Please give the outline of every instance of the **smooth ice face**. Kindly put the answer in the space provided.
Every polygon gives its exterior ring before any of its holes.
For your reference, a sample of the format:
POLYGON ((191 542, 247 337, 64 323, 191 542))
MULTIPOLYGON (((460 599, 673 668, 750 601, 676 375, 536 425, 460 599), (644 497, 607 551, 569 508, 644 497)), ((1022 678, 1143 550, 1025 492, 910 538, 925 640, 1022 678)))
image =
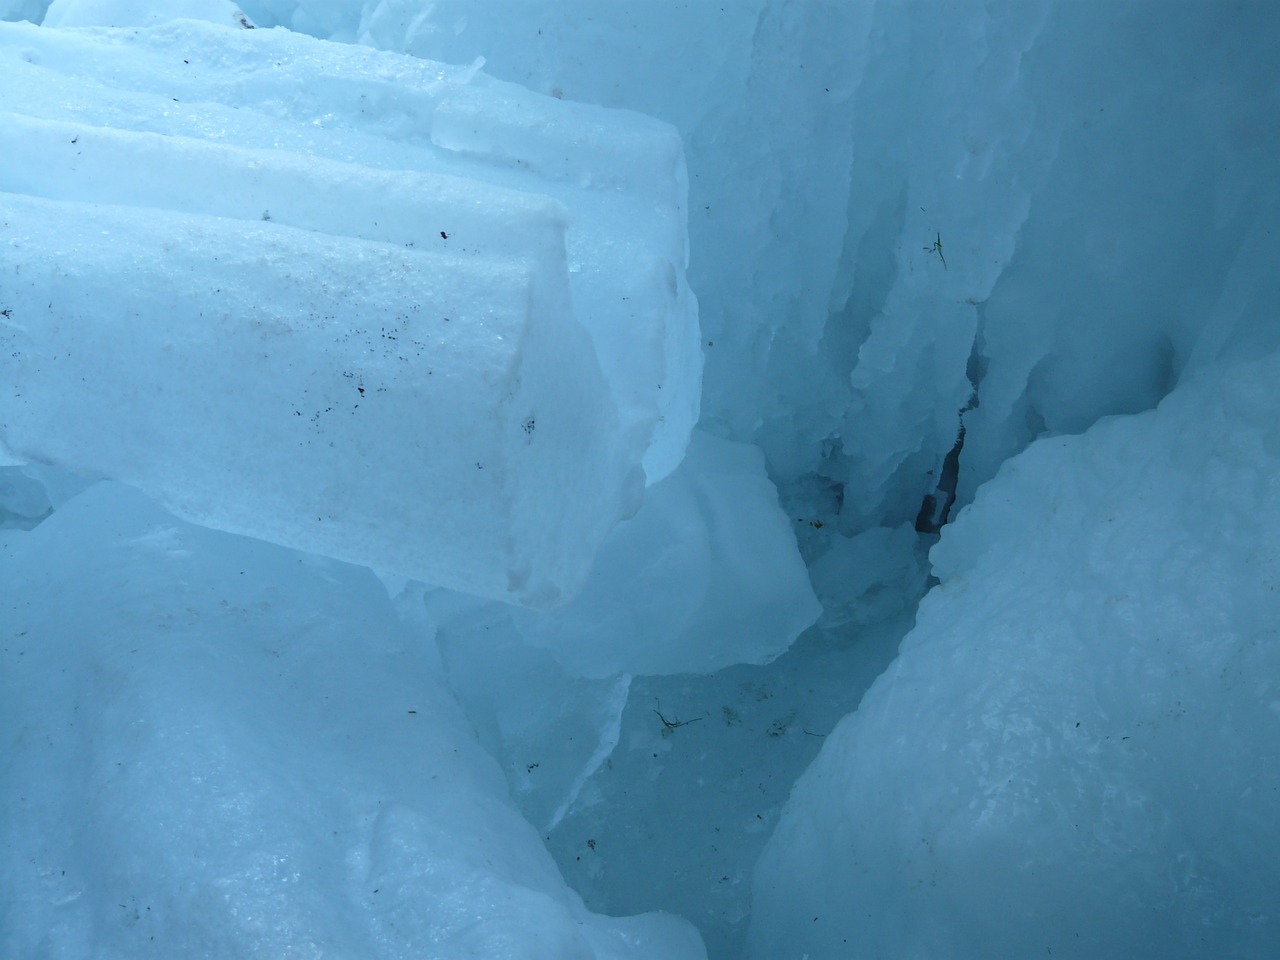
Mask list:
POLYGON ((0 136, 14 161, 0 173, 0 210, 23 244, 6 248, 3 264, 25 278, 6 296, 3 334, 19 391, 4 402, 7 461, 46 460, 143 486, 189 518, 497 599, 546 608, 575 593, 608 529, 639 506, 641 480, 657 481, 679 463, 697 413, 700 363, 695 303, 684 281, 684 172, 679 140, 669 128, 641 117, 539 97, 476 73, 272 31, 232 29, 187 21, 147 31, 55 30, 5 24, 0 40, 11 96, 0 136), (75 345, 93 341, 92 372, 80 369, 90 358, 75 345))
POLYGON ((37 24, 41 22, 49 5, 49 0, 0 0, 0 21, 27 21, 37 24))
POLYGON ((565 886, 537 834, 515 811, 498 768, 476 742, 469 723, 443 685, 430 640, 407 632, 376 579, 365 570, 186 524, 119 484, 93 485, 31 531, 0 530, 1 634, 0 725, 15 733, 3 750, 6 787, 0 794, 0 885, 7 892, 0 925, 0 956, 265 957, 328 955, 409 960, 429 944, 433 958, 703 958, 697 935, 683 921, 656 915, 609 921, 589 913, 565 886))
POLYGON ((581 593, 572 601, 548 613, 513 611, 515 622, 526 643, 548 650, 571 676, 602 678, 622 673, 645 675, 713 672, 734 664, 767 662, 786 650, 821 612, 796 545, 792 521, 782 512, 759 449, 695 431, 688 454, 678 471, 649 489, 640 512, 618 526, 607 540, 581 593))
POLYGON ((1273 907, 1280 897, 1274 854, 1280 843, 1275 807, 1280 780, 1280 649, 1276 641, 1274 589, 1280 578, 1280 433, 1280 356, 1212 369, 1174 391, 1154 412, 1104 421, 1082 436, 1039 441, 1004 466, 936 545, 931 558, 942 585, 926 597, 898 659, 824 745, 818 760, 803 777, 757 871, 752 957, 881 955, 974 958, 1067 954, 1094 957, 1271 956, 1280 933, 1273 907))
POLYGON ((590 370, 590 345, 527 325, 529 307, 560 317, 568 292, 542 290, 536 264, 405 253, 400 247, 345 240, 281 226, 149 212, 3 195, 0 210, 12 240, 3 260, 21 278, 3 294, 8 315, 0 329, 9 384, 3 440, 15 454, 123 478, 158 492, 173 509, 202 523, 408 573, 491 596, 546 603, 574 579, 575 536, 602 527, 583 484, 581 513, 566 523, 549 491, 574 489, 573 464, 591 462, 578 431, 608 431, 613 418, 588 419, 603 406, 604 383, 560 378, 557 363, 572 353, 590 370), (497 393, 496 406, 488 410, 476 400, 497 393), (166 249, 163 271, 156 271, 156 251, 166 249))

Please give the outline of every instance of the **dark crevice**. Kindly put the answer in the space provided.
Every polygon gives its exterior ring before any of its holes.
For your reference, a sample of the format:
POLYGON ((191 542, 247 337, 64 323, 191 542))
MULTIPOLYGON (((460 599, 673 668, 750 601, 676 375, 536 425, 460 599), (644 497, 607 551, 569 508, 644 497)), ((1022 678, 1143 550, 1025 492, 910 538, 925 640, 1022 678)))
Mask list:
POLYGON ((964 446, 966 432, 964 414, 979 407, 979 385, 986 368, 986 360, 980 351, 980 334, 975 338, 966 367, 966 375, 970 383, 971 391, 967 402, 958 412, 958 424, 955 442, 943 460, 935 488, 924 496, 915 521, 915 531, 924 534, 937 534, 950 518, 950 514, 955 502, 959 476, 960 457, 964 446))

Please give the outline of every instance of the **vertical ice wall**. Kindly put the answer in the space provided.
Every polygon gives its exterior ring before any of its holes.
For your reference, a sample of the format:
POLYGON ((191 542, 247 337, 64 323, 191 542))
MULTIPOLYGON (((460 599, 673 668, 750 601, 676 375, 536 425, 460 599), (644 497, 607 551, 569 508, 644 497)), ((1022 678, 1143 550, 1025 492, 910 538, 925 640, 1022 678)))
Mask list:
MULTIPOLYGON (((1046 431, 1080 431, 1102 415, 1147 409, 1163 395, 1194 351, 1213 297, 1239 259, 1247 261, 1270 218, 1266 172, 1276 91, 1268 72, 1269 5, 1118 3, 863 3, 607 4, 582 17, 578 8, 553 2, 494 3, 492 16, 456 0, 423 6, 410 0, 370 0, 334 29, 386 48, 457 61, 483 54, 492 72, 545 93, 641 110, 672 122, 685 138, 690 168, 691 277, 700 294, 706 356, 705 427, 764 447, 775 479, 811 478, 786 494, 803 500, 831 487, 827 513, 845 533, 915 520, 925 494, 934 494, 968 406, 958 488, 961 503, 1009 456, 1046 431)), ((255 6, 281 20, 338 8, 310 0, 255 6)))

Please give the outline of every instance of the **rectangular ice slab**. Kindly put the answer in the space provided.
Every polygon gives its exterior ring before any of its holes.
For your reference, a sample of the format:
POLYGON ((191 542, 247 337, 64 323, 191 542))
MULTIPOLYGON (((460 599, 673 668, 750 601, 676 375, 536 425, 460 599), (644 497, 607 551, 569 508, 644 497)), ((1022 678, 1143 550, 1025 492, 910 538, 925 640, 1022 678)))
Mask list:
POLYGON ((182 22, 144 30, 58 30, 0 23, 0 66, 7 78, 0 104, 0 209, 8 242, 1 252, 5 395, 0 400, 0 458, 53 462, 136 484, 188 518, 496 599, 545 608, 576 592, 608 530, 637 507, 643 478, 655 481, 679 464, 697 411, 700 363, 695 305, 685 283, 684 174, 680 142, 671 129, 644 117, 537 97, 478 73, 289 34, 182 22))
MULTIPOLYGON (((6 282, 0 306, 0 363, 4 384, 0 437, 17 459, 45 460, 117 477, 158 493, 179 513, 206 524, 396 571, 488 596, 546 605, 582 575, 584 549, 612 525, 627 467, 602 439, 616 424, 586 338, 571 321, 563 275, 531 260, 455 256, 330 236, 278 225, 0 194, 0 217, 8 242, 0 255, 6 282)), ((560 210, 548 203, 541 216, 554 223, 560 210)))
MULTIPOLYGON (((0 65, 5 77, 0 110, 92 128, 151 133, 264 152, 246 165, 231 155, 200 151, 158 174, 155 154, 126 169, 105 168, 86 151, 75 162, 77 188, 156 192, 150 199, 121 201, 236 217, 282 216, 286 205, 307 210, 306 228, 346 235, 353 220, 395 233, 395 241, 469 246, 449 229, 416 217, 415 204, 387 215, 407 197, 403 185, 387 187, 388 176, 407 171, 445 175, 556 199, 572 213, 563 239, 575 317, 588 331, 622 421, 618 433, 654 482, 678 466, 698 411, 702 362, 695 301, 687 285, 686 173, 680 138, 671 127, 647 117, 539 96, 479 72, 344 44, 329 43, 283 30, 236 30, 193 20, 144 29, 39 29, 26 24, 0 24, 0 65), (349 194, 333 200, 331 189, 311 196, 308 176, 291 188, 290 179, 321 158, 355 166, 344 178, 349 194)), ((46 162, 59 171, 74 161, 40 141, 22 150, 23 162, 4 165, 16 178, 46 162)), ((99 133, 97 150, 139 151, 139 144, 107 144, 99 133)))

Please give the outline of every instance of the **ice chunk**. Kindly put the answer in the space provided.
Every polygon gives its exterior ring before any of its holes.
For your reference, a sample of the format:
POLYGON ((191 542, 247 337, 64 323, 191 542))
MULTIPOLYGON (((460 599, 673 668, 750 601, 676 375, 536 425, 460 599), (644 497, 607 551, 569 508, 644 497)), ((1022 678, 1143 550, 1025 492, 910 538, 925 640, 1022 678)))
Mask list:
POLYGON ((713 672, 734 663, 765 663, 785 650, 821 613, 797 548, 791 521, 782 513, 759 448, 724 440, 696 431, 681 469, 648 490, 642 510, 618 527, 605 544, 580 596, 551 613, 513 613, 525 641, 550 651, 571 675, 599 678, 621 673, 656 674, 713 672))
POLYGON ((697 413, 699 354, 695 304, 684 281, 683 164, 679 141, 668 128, 645 118, 539 98, 477 74, 274 31, 237 31, 186 21, 148 30, 45 30, 17 24, 0 27, 0 53, 11 94, 0 132, 8 162, 0 173, 8 230, 22 232, 2 253, 4 267, 25 273, 3 306, 6 360, 20 368, 21 392, 5 397, 5 460, 36 459, 131 480, 191 518, 498 599, 545 607, 576 591, 604 534, 639 504, 638 466, 654 481, 678 464, 697 413), (97 355, 91 375, 77 371, 91 359, 72 344, 93 337, 97 355), (460 116, 497 139, 479 143, 460 116), (316 436, 294 436, 305 422, 316 436), (191 430, 192 410, 206 422, 191 430))
POLYGON ((513 258, 460 257, 332 237, 278 225, 37 199, 0 193, 0 213, 11 241, 0 255, 15 281, 8 286, 0 330, 7 391, 2 442, 17 455, 129 480, 152 491, 184 516, 218 527, 396 571, 488 596, 549 604, 582 580, 596 544, 614 524, 625 466, 605 440, 615 423, 586 338, 570 322, 562 274, 513 258))
MULTIPOLYGON (((651 252, 664 245, 683 250, 683 237, 670 236, 672 224, 650 212, 640 217, 624 207, 612 207, 612 233, 571 249, 575 303, 593 334, 606 376, 614 387, 624 424, 643 423, 653 432, 644 463, 649 483, 658 481, 678 466, 700 409, 701 351, 694 299, 683 278, 684 263, 651 252)), ((579 104, 568 114, 560 101, 506 85, 499 96, 485 89, 462 88, 442 102, 433 114, 432 144, 455 153, 513 165, 548 179, 599 192, 660 198, 675 191, 681 211, 688 186, 680 140, 676 132, 639 117, 631 127, 618 122, 619 111, 579 104)))
POLYGON ((1277 797, 1280 786, 1280 661, 1275 584, 1280 581, 1280 432, 1280 354, 1261 361, 1208 368, 1178 387, 1154 412, 1100 422, 1082 436, 1040 440, 1007 464, 944 534, 931 556, 942 585, 927 596, 898 659, 828 739, 798 787, 757 871, 752 956, 846 957, 853 947, 866 955, 975 957, 1053 955, 1269 958, 1280 941, 1277 797))
POLYGON ((0 530, 9 528, 32 529, 52 512, 51 499, 42 484, 18 467, 0 467, 0 530))
POLYGON ((24 20, 34 23, 40 23, 49 4, 49 0, 0 0, 0 21, 17 21, 24 20))
MULTIPOLYGON (((698 413, 701 361, 696 302, 685 281, 687 177, 679 138, 669 126, 645 117, 537 96, 479 73, 478 66, 456 68, 274 30, 247 31, 187 21, 141 30, 38 30, 21 24, 0 29, 0 62, 6 72, 6 108, 35 118, 183 137, 276 152, 274 160, 255 159, 246 170, 243 155, 191 151, 198 177, 188 186, 171 173, 160 182, 179 210, 195 204, 225 216, 241 216, 249 197, 266 198, 254 219, 287 203, 305 207, 307 178, 291 188, 280 183, 316 157, 367 167, 346 174, 352 195, 336 203, 315 203, 308 228, 341 232, 351 220, 383 224, 385 208, 396 206, 404 191, 363 206, 388 181, 373 171, 436 173, 556 199, 571 212, 564 237, 574 316, 589 332, 622 421, 619 437, 655 482, 677 466, 698 413)), ((472 250, 445 225, 419 222, 414 230, 469 256, 472 250)), ((107 167, 109 181, 146 185, 141 177, 107 167)), ((402 223, 419 215, 413 206, 399 214, 402 223)), ((471 204, 483 216, 483 192, 471 204)))
POLYGON ((83 492, 31 532, 0 531, 0 636, 6 637, 0 679, 0 723, 13 733, 0 748, 0 823, 3 956, 265 956, 454 957, 695 958, 706 956, 688 924, 658 914, 615 921, 590 914, 564 884, 539 837, 511 806, 502 778, 443 685, 430 643, 407 635, 376 579, 367 571, 185 524, 120 484, 104 483, 83 492))
POLYGON ((425 594, 409 586, 399 600, 411 606, 405 618, 424 615, 433 623, 449 687, 466 711, 480 741, 500 763, 519 808, 544 836, 554 830, 579 798, 587 781, 610 757, 618 741, 622 713, 628 701, 631 679, 629 674, 595 680, 569 675, 548 652, 525 644, 512 621, 510 607, 436 589, 425 594))

